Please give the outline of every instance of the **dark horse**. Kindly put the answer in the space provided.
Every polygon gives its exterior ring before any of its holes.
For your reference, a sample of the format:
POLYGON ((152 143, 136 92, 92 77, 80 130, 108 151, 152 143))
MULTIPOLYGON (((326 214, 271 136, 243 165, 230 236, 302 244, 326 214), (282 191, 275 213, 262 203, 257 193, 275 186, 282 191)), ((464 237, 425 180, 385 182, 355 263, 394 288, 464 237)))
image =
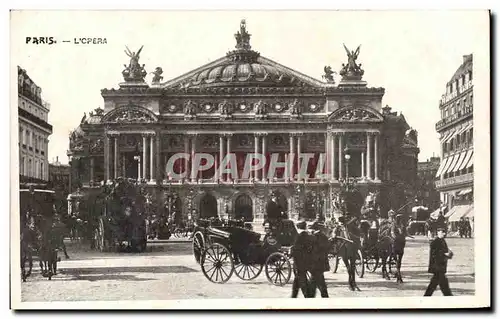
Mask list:
POLYGON ((36 235, 34 223, 33 219, 29 217, 27 213, 21 215, 21 229, 20 238, 21 260, 21 269, 22 279, 25 283, 27 278, 31 275, 33 266, 33 251, 37 250, 36 243, 36 235), (30 267, 27 270, 26 267, 30 267))
POLYGON ((333 244, 332 248, 336 255, 341 257, 347 269, 349 286, 350 290, 355 291, 360 291, 355 279, 356 272, 356 261, 358 257, 358 252, 361 246, 361 241, 360 230, 358 225, 359 217, 363 203, 363 198, 359 190, 354 188, 341 191, 338 195, 336 205, 338 209, 345 213, 342 217, 342 226, 337 225, 333 230, 334 237, 330 240, 333 244))
POLYGON ((395 220, 388 221, 386 224, 381 225, 379 233, 378 252, 381 259, 382 267, 382 277, 390 281, 390 276, 386 266, 391 260, 395 261, 396 268, 395 277, 398 283, 403 283, 401 272, 401 267, 406 241, 406 228, 401 219, 401 215, 397 215, 395 220))
POLYGON ((43 216, 39 221, 39 229, 37 238, 39 243, 39 247, 38 251, 39 261, 40 269, 41 267, 42 276, 47 277, 51 280, 52 276, 57 274, 57 265, 58 259, 57 254, 58 248, 60 241, 56 235, 53 231, 53 225, 51 216, 43 216))

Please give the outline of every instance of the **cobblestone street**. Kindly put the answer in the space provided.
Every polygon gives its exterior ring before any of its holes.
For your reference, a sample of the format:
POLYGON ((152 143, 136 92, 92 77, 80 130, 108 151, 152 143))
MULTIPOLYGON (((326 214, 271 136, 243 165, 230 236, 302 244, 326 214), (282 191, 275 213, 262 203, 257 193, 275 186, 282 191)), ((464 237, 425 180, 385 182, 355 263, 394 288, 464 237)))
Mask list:
MULTIPOLYGON (((151 252, 140 254, 101 253, 78 250, 73 246, 69 246, 70 261, 63 258, 59 265, 59 273, 50 281, 40 275, 38 264, 34 266, 34 273, 22 287, 22 301, 82 301, 151 300, 209 298, 289 298, 291 291, 291 283, 283 287, 277 287, 268 283, 264 271, 253 281, 245 282, 234 276, 225 284, 213 284, 206 279, 192 255, 190 242, 153 244, 151 252)), ((382 280, 380 268, 374 273, 365 272, 364 278, 357 278, 361 292, 351 292, 347 286, 347 274, 342 262, 338 272, 325 274, 330 297, 409 296, 422 296, 431 276, 427 273, 428 257, 428 243, 423 236, 408 240, 402 267, 403 284, 398 284, 394 281, 382 280)), ((452 290, 455 295, 474 295, 474 268, 473 239, 448 238, 448 244, 455 254, 454 259, 449 262, 448 276, 452 290)), ((436 297, 442 295, 439 289, 435 293, 436 297)))

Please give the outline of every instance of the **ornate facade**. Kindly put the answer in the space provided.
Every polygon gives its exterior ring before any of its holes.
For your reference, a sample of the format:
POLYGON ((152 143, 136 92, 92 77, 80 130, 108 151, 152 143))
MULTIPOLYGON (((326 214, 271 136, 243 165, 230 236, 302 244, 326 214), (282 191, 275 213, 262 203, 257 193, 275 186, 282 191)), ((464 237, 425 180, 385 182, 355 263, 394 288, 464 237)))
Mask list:
POLYGON ((348 52, 349 62, 341 68, 341 82, 335 85, 330 66, 325 68, 324 83, 262 56, 251 48, 249 35, 244 20, 235 36, 236 48, 223 57, 176 78, 163 82, 162 69, 157 67, 151 85, 143 81, 146 73, 139 63, 139 53, 129 51, 130 63, 123 72, 124 80, 117 89, 103 89, 104 108, 92 111, 70 135, 70 152, 73 181, 79 181, 83 189, 90 190, 101 182, 120 177, 145 179, 159 209, 165 208, 166 193, 174 194, 178 209, 183 217, 234 216, 258 221, 263 219, 270 191, 274 191, 290 218, 325 216, 331 215, 330 199, 346 177, 354 178, 363 191, 380 191, 386 207, 398 208, 404 204, 406 193, 415 183, 418 149, 416 132, 409 127, 403 116, 391 111, 389 107, 382 108, 383 88, 368 87, 362 79, 363 71, 356 61, 359 50, 348 52), (265 154, 267 164, 261 169, 245 174, 245 157, 252 154, 265 154), (216 164, 200 172, 192 172, 193 157, 199 153, 211 154, 216 164), (235 154, 236 176, 218 169, 226 154, 235 154), (272 156, 279 162, 289 161, 288 169, 278 168, 275 174, 269 172, 272 156), (168 173, 166 164, 182 153, 194 155, 189 159, 179 158, 168 173), (186 171, 192 173, 182 179, 173 179, 171 175, 186 171), (296 174, 304 164, 308 173, 303 177, 296 174))
POLYGON ((18 66, 18 108, 19 130, 19 164, 20 182, 28 182, 45 183, 49 180, 48 165, 48 147, 49 137, 52 133, 52 126, 48 122, 48 114, 50 110, 50 105, 41 98, 42 89, 31 79, 25 70, 18 66))
POLYGON ((442 97, 439 104, 441 119, 436 125, 436 130, 440 134, 441 152, 441 164, 436 174, 436 188, 440 192, 441 200, 449 209, 450 220, 455 221, 464 216, 473 216, 473 183, 474 179, 473 118, 473 55, 463 55, 463 62, 446 85, 446 93, 442 97), (460 211, 455 213, 455 206, 459 207, 460 211))

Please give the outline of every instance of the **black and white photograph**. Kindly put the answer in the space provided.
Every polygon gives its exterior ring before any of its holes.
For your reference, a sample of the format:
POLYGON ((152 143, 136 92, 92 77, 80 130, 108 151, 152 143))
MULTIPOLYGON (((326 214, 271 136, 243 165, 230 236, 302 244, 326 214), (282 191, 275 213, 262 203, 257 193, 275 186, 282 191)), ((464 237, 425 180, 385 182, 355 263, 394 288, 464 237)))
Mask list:
POLYGON ((56 11, 12 10, 10 14, 11 141, 10 154, 11 308, 20 309, 293 309, 474 308, 491 306, 490 293, 490 12, 486 10, 398 11, 56 11))

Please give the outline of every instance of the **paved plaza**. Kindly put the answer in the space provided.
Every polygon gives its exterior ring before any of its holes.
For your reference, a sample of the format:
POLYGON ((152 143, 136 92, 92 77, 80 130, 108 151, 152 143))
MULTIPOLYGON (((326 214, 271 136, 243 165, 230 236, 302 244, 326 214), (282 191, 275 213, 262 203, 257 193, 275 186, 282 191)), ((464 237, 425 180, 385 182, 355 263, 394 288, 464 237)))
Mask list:
MULTIPOLYGON (((153 300, 207 298, 289 298, 291 293, 291 283, 281 288, 268 284, 264 272, 254 280, 246 282, 234 276, 225 284, 213 284, 206 279, 192 256, 190 242, 167 242, 151 244, 152 251, 140 254, 97 253, 72 246, 69 247, 70 260, 63 260, 59 263, 60 273, 50 281, 40 275, 39 269, 35 266, 35 272, 22 287, 22 301, 82 301, 153 300)), ((428 257, 428 244, 425 238, 408 239, 402 270, 404 284, 398 284, 393 280, 389 281, 382 279, 380 269, 373 273, 365 273, 364 278, 357 278, 361 292, 351 292, 347 285, 347 274, 342 263, 337 273, 329 273, 325 275, 330 297, 413 296, 422 296, 430 277, 427 271, 428 257)), ((450 261, 448 275, 453 293, 457 295, 474 295, 474 268, 473 239, 448 238, 449 247, 456 253, 454 259, 450 261)), ((441 296, 441 292, 437 290, 434 295, 441 296)))

